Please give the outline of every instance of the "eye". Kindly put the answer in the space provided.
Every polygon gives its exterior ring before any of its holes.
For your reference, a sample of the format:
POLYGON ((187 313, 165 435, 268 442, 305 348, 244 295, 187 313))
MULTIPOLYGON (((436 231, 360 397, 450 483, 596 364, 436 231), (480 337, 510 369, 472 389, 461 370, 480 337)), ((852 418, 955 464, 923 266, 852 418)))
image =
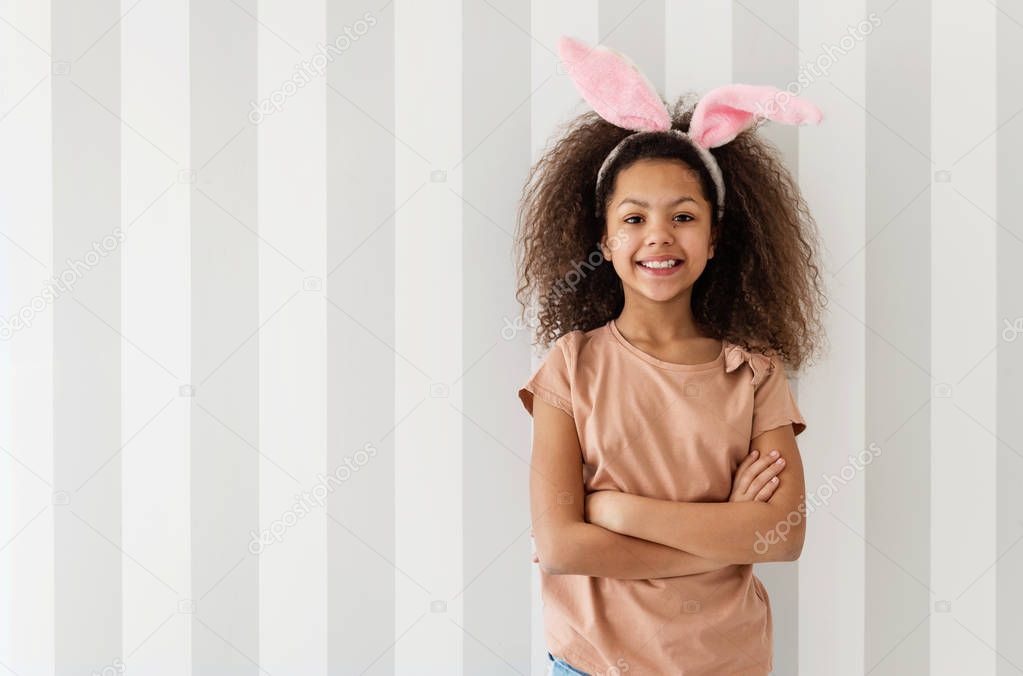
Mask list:
MULTIPOLYGON (((634 215, 633 216, 629 216, 623 219, 625 223, 632 224, 637 224, 642 217, 634 215)), ((681 216, 684 220, 680 222, 688 222, 694 220, 694 219, 691 215, 682 213, 684 214, 678 214, 672 218, 677 221, 681 216)))

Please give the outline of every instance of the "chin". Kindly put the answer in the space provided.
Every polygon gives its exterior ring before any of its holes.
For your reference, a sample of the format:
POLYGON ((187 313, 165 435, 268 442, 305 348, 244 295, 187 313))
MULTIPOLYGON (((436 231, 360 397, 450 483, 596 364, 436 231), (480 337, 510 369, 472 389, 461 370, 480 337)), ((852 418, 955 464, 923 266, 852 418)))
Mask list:
POLYGON ((641 283, 631 285, 633 292, 653 302, 668 302, 685 295, 691 291, 692 285, 681 284, 668 288, 650 288, 648 285, 641 283))

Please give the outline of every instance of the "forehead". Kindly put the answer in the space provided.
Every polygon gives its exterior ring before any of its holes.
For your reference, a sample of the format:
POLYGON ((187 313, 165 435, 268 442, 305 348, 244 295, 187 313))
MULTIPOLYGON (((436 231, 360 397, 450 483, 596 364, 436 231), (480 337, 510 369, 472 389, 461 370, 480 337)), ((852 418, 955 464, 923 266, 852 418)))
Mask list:
POLYGON ((662 197, 680 194, 690 194, 698 197, 705 202, 698 173, 688 165, 678 160, 662 159, 658 158, 638 160, 621 171, 616 175, 612 197, 619 199, 623 196, 636 197, 656 203, 662 197))

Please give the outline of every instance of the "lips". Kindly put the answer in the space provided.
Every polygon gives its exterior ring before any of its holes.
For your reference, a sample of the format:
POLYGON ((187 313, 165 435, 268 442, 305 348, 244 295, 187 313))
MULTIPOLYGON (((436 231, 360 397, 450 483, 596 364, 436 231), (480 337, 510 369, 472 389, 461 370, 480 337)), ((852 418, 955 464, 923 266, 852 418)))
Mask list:
POLYGON ((649 263, 655 263, 659 264, 668 261, 674 261, 676 266, 682 263, 682 259, 672 258, 666 259, 655 259, 657 260, 646 259, 642 261, 637 262, 637 264, 642 265, 649 263))
POLYGON ((644 261, 655 260, 673 260, 678 261, 674 266, 662 268, 653 268, 647 267, 638 262, 635 265, 643 274, 660 277, 671 276, 681 270, 684 264, 684 260, 668 256, 669 257, 661 257, 650 259, 644 259, 644 261))
POLYGON ((638 263, 649 262, 659 262, 663 261, 670 260, 682 261, 682 258, 669 255, 658 255, 644 258, 639 260, 638 263))

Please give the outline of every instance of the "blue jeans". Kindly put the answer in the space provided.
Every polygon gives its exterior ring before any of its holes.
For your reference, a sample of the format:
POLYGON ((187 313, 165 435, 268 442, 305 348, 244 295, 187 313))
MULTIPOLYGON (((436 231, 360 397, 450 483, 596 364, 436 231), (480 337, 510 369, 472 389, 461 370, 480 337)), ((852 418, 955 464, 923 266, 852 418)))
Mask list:
POLYGON ((576 669, 567 662, 558 657, 554 657, 549 651, 548 654, 550 669, 547 676, 590 676, 586 672, 576 669))

